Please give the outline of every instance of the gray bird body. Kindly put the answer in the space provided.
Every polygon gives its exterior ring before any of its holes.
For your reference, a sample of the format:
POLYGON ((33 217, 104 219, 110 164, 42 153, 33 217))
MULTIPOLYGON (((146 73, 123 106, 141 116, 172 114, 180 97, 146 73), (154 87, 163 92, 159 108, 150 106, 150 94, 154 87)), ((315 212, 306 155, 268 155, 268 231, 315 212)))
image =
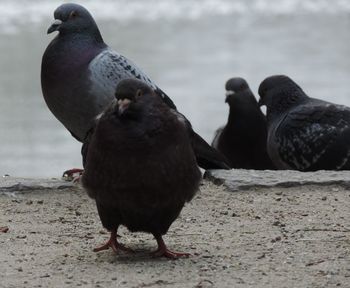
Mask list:
POLYGON ((157 86, 131 61, 114 51, 106 45, 97 45, 94 42, 84 41, 83 37, 75 37, 71 39, 61 39, 59 34, 48 47, 43 56, 42 83, 44 98, 49 108, 56 117, 78 140, 83 141, 87 133, 92 126, 94 117, 103 111, 103 110, 114 98, 114 94, 115 88, 122 79, 137 78, 146 83, 155 90, 157 86), (61 65, 61 63, 69 63, 66 65, 61 65))
POLYGON ((280 88, 274 87, 270 95, 268 93, 261 99, 267 106, 267 116, 268 128, 267 149, 270 157, 278 169, 290 169, 304 171, 329 170, 350 170, 350 108, 342 105, 339 105, 317 99, 308 97, 292 80, 284 78, 280 88))

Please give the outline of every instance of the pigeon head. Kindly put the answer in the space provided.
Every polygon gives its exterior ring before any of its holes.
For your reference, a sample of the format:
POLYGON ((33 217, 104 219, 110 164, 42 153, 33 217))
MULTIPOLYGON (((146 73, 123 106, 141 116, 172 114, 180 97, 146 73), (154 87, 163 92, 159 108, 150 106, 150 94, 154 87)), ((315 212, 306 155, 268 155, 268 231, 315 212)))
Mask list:
POLYGON ((143 82, 139 80, 133 79, 125 79, 120 81, 116 88, 115 97, 117 101, 118 107, 118 112, 120 116, 128 112, 127 114, 139 109, 139 106, 145 102, 145 97, 148 97, 147 101, 149 101, 149 97, 156 96, 153 90, 148 85, 143 82))
POLYGON ((240 92, 242 92, 250 88, 249 87, 249 86, 245 79, 239 77, 235 77, 228 80, 225 85, 226 93, 226 97, 225 102, 228 103, 229 103, 235 98, 234 95, 236 95, 240 92))
POLYGON ((248 110, 252 109, 252 107, 257 107, 257 101, 250 88, 247 82, 243 78, 235 77, 237 78, 232 78, 227 81, 225 86, 226 90, 226 96, 225 101, 230 107, 231 112, 236 114, 245 111, 244 113, 249 113, 248 110))
POLYGON ((245 79, 238 77, 237 77, 229 79, 226 83, 225 86, 226 91, 229 91, 238 92, 246 89, 250 87, 249 86, 245 79))
POLYGON ((308 97, 300 87, 291 79, 287 76, 281 75, 277 75, 266 78, 260 85, 258 92, 260 96, 259 105, 260 106, 266 105, 267 109, 267 114, 271 113, 275 113, 280 114, 301 103, 307 99, 308 97))
POLYGON ((71 3, 67 3, 60 6, 55 10, 54 15, 55 20, 49 28, 47 32, 48 34, 57 31, 62 35, 73 34, 80 34, 87 33, 98 37, 102 40, 99 30, 92 16, 87 9, 80 5, 71 3))

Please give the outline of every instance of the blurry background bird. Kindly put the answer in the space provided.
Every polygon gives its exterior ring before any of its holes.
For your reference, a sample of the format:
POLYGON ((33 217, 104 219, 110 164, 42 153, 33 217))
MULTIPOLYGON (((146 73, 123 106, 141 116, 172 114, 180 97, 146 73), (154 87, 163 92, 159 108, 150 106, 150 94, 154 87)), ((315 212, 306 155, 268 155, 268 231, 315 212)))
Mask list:
POLYGON ((260 109, 258 103, 247 82, 243 78, 237 77, 228 80, 225 85, 226 93, 225 101, 229 107, 229 113, 227 123, 216 131, 212 146, 216 148, 228 158, 232 168, 265 170, 275 168, 267 154, 266 145, 267 135, 266 118, 260 109))
MULTIPOLYGON (((222 103, 222 82, 235 74, 249 80, 250 88, 255 92, 262 80, 269 75, 280 74, 288 75, 303 87, 307 87, 308 94, 329 101, 350 106, 350 66, 348 62, 348 49, 350 41, 348 26, 350 7, 347 1, 301 0, 151 0, 107 0, 103 1, 87 0, 80 3, 92 12, 104 38, 112 48, 136 62, 159 87, 166 91, 181 112, 189 118, 195 131, 211 142, 215 130, 227 120, 228 107, 222 103)), ((64 170, 71 167, 81 167, 80 143, 74 140, 66 129, 55 119, 47 108, 41 95, 40 78, 40 63, 43 52, 53 37, 45 34, 52 19, 52 13, 61 3, 73 1, 57 0, 2 0, 0 4, 0 129, 1 133, 0 150, 0 175, 7 173, 13 176, 57 177, 64 170)))
POLYGON ((126 248, 118 243, 116 236, 119 225, 123 225, 133 232, 148 232, 154 236, 158 244, 156 255, 171 258, 189 255, 185 253, 178 253, 168 250, 162 238, 169 228, 173 221, 177 218, 185 203, 191 200, 198 188, 201 177, 192 146, 187 124, 185 123, 182 115, 171 110, 155 92, 143 82, 133 79, 126 79, 119 83, 116 92, 116 99, 100 117, 92 135, 86 159, 85 171, 83 175, 82 182, 90 197, 95 199, 99 215, 104 227, 111 232, 110 240, 104 245, 95 249, 96 252, 111 248, 115 253, 126 248))
POLYGON ((259 93, 260 97, 259 104, 267 106, 267 121, 268 133, 267 148, 270 158, 278 169, 290 169, 304 171, 329 170, 350 170, 350 108, 345 106, 328 102, 318 99, 309 97, 293 80, 286 76, 282 75, 277 75, 266 78, 261 84, 259 88, 259 93))

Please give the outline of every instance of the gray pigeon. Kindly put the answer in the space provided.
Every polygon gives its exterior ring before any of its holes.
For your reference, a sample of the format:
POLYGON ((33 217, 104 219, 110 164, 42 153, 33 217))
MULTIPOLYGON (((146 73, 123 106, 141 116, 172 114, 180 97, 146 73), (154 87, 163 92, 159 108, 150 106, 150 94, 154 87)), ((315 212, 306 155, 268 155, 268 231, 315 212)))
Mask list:
MULTIPOLYGON (((70 132, 78 141, 84 142, 93 126, 95 117, 114 99, 114 90, 121 79, 136 78, 149 85, 170 108, 176 109, 175 105, 167 95, 163 92, 131 61, 110 48, 104 42, 97 26, 91 14, 82 6, 75 4, 64 4, 55 9, 54 16, 55 20, 49 29, 48 34, 58 30, 59 33, 48 46, 42 58, 41 74, 42 92, 47 105, 51 111, 56 117, 70 132)), ((218 168, 229 168, 227 159, 210 146, 197 134, 193 131, 189 122, 187 121, 191 135, 191 139, 198 163, 203 169, 218 168)))
POLYGON ((350 170, 350 108, 313 98, 308 97, 300 87, 292 80, 288 76, 279 75, 269 77, 262 82, 259 87, 260 105, 266 105, 267 109, 267 118, 268 132, 267 149, 271 159, 278 169, 290 169, 304 171, 329 170, 350 170))
POLYGON ((243 78, 236 77, 228 80, 225 85, 226 91, 226 101, 230 108, 228 120, 227 124, 223 127, 217 130, 212 146, 225 155, 230 162, 231 168, 252 169, 262 170, 274 168, 266 150, 266 141, 267 135, 266 120, 265 116, 258 107, 258 103, 248 84, 243 78))
POLYGON ((190 141, 187 126, 181 115, 172 110, 156 95, 152 89, 143 82, 133 79, 125 79, 118 84, 116 92, 116 98, 101 115, 91 136, 82 182, 90 197, 95 199, 99 215, 104 227, 111 232, 110 240, 104 245, 95 249, 95 252, 111 248, 116 252, 120 249, 126 249, 117 240, 116 236, 119 225, 123 225, 133 232, 147 232, 153 234, 158 244, 157 256, 164 256, 172 259, 189 255, 185 253, 179 253, 168 250, 162 238, 178 215, 186 202, 190 201, 198 189, 201 176, 190 141))

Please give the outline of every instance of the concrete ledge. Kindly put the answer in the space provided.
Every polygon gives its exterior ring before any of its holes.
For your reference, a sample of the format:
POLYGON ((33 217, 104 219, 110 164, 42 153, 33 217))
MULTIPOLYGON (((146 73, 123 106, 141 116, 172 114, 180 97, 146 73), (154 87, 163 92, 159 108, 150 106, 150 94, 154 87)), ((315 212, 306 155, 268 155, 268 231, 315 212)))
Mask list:
POLYGON ((66 181, 59 179, 54 178, 48 179, 36 179, 26 178, 6 177, 2 177, 0 180, 0 193, 13 192, 25 192, 41 190, 56 190, 69 189, 75 186, 73 182, 66 181))
MULTIPOLYGON (((209 170, 204 173, 204 178, 218 185, 225 185, 229 191, 247 190, 252 188, 271 187, 295 187, 303 185, 338 185, 350 189, 350 171, 328 171, 306 172, 301 172, 289 170, 281 170, 277 171, 267 170, 261 171, 255 170, 234 169, 230 170, 209 170)), ((15 192, 27 192, 41 190, 55 190, 70 189, 76 186, 72 181, 66 181, 62 179, 52 178, 40 178, 36 179, 11 177, 2 177, 0 180, 0 193, 15 192)))
POLYGON ((267 170, 263 171, 238 169, 233 169, 231 170, 210 170, 206 171, 204 177, 215 184, 220 185, 225 185, 229 191, 247 190, 252 188, 267 187, 294 187, 304 185, 320 185, 324 186, 329 185, 340 185, 346 188, 350 188, 350 171, 328 171, 306 172, 301 172, 289 170, 281 170, 277 171, 267 170))

